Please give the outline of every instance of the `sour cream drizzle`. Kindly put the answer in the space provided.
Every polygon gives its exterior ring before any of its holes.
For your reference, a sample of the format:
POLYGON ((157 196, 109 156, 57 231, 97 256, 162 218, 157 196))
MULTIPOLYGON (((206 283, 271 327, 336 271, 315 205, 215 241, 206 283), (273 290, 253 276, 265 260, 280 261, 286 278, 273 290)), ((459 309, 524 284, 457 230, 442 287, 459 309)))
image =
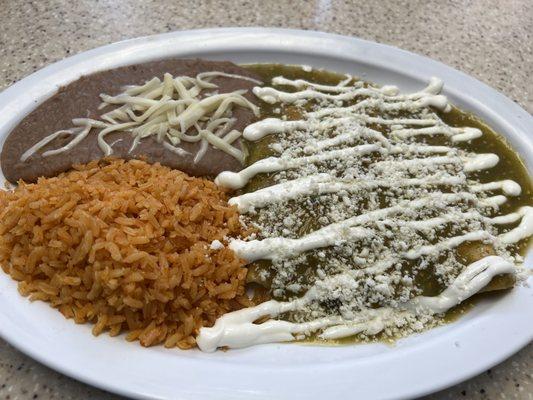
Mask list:
POLYGON ((304 251, 339 244, 349 240, 361 239, 370 234, 369 230, 353 230, 356 226, 383 220, 392 215, 400 214, 406 210, 415 210, 430 206, 437 200, 445 205, 467 200, 475 200, 474 196, 466 192, 448 194, 438 193, 433 193, 424 198, 411 201, 402 201, 397 205, 368 212, 322 228, 298 239, 276 238, 268 238, 261 240, 251 240, 247 241, 237 239, 230 241, 230 248, 243 258, 250 262, 262 259, 272 259, 297 255, 304 251))
MULTIPOLYGON (((375 144, 364 145, 326 152, 321 154, 293 159, 287 159, 272 157, 260 160, 248 167, 238 172, 225 171, 219 174, 215 180, 215 183, 220 186, 232 189, 239 189, 243 187, 254 177, 258 174, 276 172, 289 169, 297 168, 298 166, 346 157, 367 154, 373 152, 386 152, 386 150, 375 144)), ((397 167, 401 168, 405 168, 411 165, 419 165, 423 164, 430 165, 453 164, 459 162, 464 162, 464 172, 473 172, 491 168, 497 164, 499 160, 498 156, 494 154, 479 154, 464 158, 445 156, 414 159, 395 161, 379 161, 375 163, 376 167, 385 164, 389 165, 393 164, 397 167)), ((422 150, 429 146, 421 146, 422 150)), ((417 148, 415 145, 415 152, 417 148)))
POLYGON ((350 157, 372 153, 381 151, 381 146, 374 144, 366 144, 364 145, 326 152, 320 154, 293 159, 286 159, 273 157, 265 158, 238 172, 225 171, 219 174, 215 180, 215 183, 220 186, 233 189, 238 189, 244 187, 256 174, 276 172, 284 170, 296 168, 303 165, 337 159, 345 157, 350 157))
MULTIPOLYGON (((452 128, 443 124, 437 124, 436 120, 391 119, 376 118, 369 117, 363 114, 356 114, 344 118, 387 125, 436 125, 417 129, 404 129, 404 128, 393 130, 393 134, 399 137, 404 138, 426 135, 430 136, 435 135, 444 135, 450 137, 453 142, 462 142, 472 140, 482 136, 480 129, 468 127, 452 128)), ((248 140, 255 141, 260 139, 270 134, 290 132, 295 130, 308 128, 309 123, 305 121, 285 121, 275 118, 268 118, 250 125, 243 131, 243 137, 248 140)), ((318 124, 317 129, 322 128, 318 124)))
MULTIPOLYGON (((295 323, 278 320, 269 320, 259 324, 253 323, 264 316, 274 318, 285 312, 297 310, 315 299, 315 292, 311 288, 304 297, 289 302, 267 301, 257 306, 225 314, 217 320, 214 326, 210 328, 202 328, 196 342, 201 350, 207 352, 212 352, 221 347, 240 348, 265 343, 295 341, 298 334, 308 334, 317 330, 324 329, 319 336, 325 339, 336 339, 364 332, 372 335, 377 334, 393 321, 398 310, 389 308, 369 309, 349 321, 336 317, 323 318, 304 323, 295 323)), ((498 256, 489 256, 471 264, 460 274, 450 286, 439 295, 434 297, 419 296, 414 298, 398 307, 403 313, 417 313, 438 314, 443 313, 476 293, 489 283, 492 278, 500 274, 515 272, 515 266, 511 263, 498 256)))
POLYGON ((265 317, 275 318, 284 313, 303 309, 318 298, 319 285, 342 282, 346 274, 354 278, 365 273, 381 274, 400 260, 412 260, 429 255, 437 255, 467 242, 485 242, 495 244, 513 244, 533 235, 533 207, 527 206, 507 215, 491 217, 482 214, 487 207, 496 208, 507 201, 507 196, 518 196, 521 192, 521 186, 512 180, 484 183, 469 179, 469 174, 495 167, 499 161, 497 154, 474 154, 455 148, 453 144, 477 139, 482 133, 479 129, 467 127, 449 127, 434 114, 423 113, 421 119, 368 116, 367 110, 417 112, 432 106, 447 112, 450 108, 446 97, 441 95, 442 81, 432 78, 425 90, 402 96, 395 86, 367 87, 358 82, 347 87, 348 80, 336 86, 321 85, 306 81, 275 77, 272 83, 294 87, 297 92, 286 92, 270 87, 255 87, 253 93, 267 103, 295 103, 315 100, 332 103, 317 111, 306 113, 303 120, 291 121, 269 118, 248 126, 243 133, 245 139, 255 141, 269 135, 300 131, 327 130, 347 123, 352 128, 325 140, 310 142, 304 149, 306 156, 293 158, 281 156, 263 159, 237 173, 223 172, 214 181, 221 186, 234 189, 242 188, 257 174, 296 169, 311 163, 374 154, 379 156, 368 165, 369 170, 383 171, 385 177, 366 181, 340 179, 328 172, 303 176, 230 199, 230 204, 236 205, 241 213, 249 213, 266 206, 309 196, 337 193, 350 193, 382 187, 455 187, 450 194, 436 190, 414 200, 402 200, 391 206, 363 213, 326 226, 299 238, 270 237, 260 240, 231 240, 229 246, 239 256, 250 262, 262 259, 277 260, 295 256, 310 250, 364 240, 376 234, 372 227, 378 224, 385 226, 399 225, 425 232, 462 221, 477 220, 484 226, 519 224, 503 234, 497 235, 487 228, 478 229, 391 254, 364 268, 330 276, 312 286, 304 296, 288 302, 268 301, 257 306, 223 315, 212 328, 202 328, 196 341, 202 351, 214 351, 218 347, 246 347, 254 344, 293 340, 317 331, 322 339, 335 339, 362 333, 373 335, 391 325, 398 316, 443 313, 485 287, 495 275, 515 272, 515 265, 500 256, 489 256, 467 266, 448 288, 436 297, 417 296, 395 308, 386 307, 364 310, 348 320, 336 315, 299 324, 275 319, 255 325, 256 320, 265 317), (438 173, 399 179, 386 177, 386 171, 434 168, 447 165, 454 166, 461 172, 456 174, 438 173), (416 137, 442 135, 450 139, 452 146, 429 146, 411 141, 416 137), (429 207, 436 212, 436 216, 420 220, 408 219, 411 212, 429 207), (364 124, 378 124, 390 127, 390 138, 370 128, 364 124), (477 194, 499 190, 502 194, 479 198, 477 194), (453 206, 461 203, 472 205, 466 213, 453 206), (353 105, 341 107, 336 102, 345 100, 356 101, 353 105), (357 140, 365 144, 350 145, 357 140), (398 159, 390 158, 394 154, 402 156, 398 159), (338 146, 348 146, 329 150, 338 146))
POLYGON ((465 178, 460 176, 447 176, 445 177, 437 176, 425 178, 414 178, 398 180, 385 180, 387 179, 368 181, 342 181, 326 173, 322 173, 289 181, 264 188, 232 198, 228 201, 232 205, 236 205, 241 213, 246 213, 255 209, 277 202, 283 202, 295 199, 302 196, 316 195, 340 192, 338 191, 354 192, 382 187, 397 187, 431 185, 458 185, 465 182, 465 178))

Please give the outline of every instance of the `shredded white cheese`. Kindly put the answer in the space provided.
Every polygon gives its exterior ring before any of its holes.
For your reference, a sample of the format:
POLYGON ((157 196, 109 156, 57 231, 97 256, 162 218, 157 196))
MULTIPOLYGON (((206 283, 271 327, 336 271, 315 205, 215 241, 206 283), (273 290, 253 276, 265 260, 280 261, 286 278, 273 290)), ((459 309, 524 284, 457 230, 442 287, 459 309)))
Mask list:
POLYGON ((101 129, 98 135, 98 145, 106 157, 114 153, 112 147, 104 140, 109 133, 117 131, 128 132, 135 139, 129 151, 133 151, 143 138, 154 136, 166 148, 179 156, 189 155, 187 151, 179 147, 180 142, 201 142, 199 151, 194 158, 195 164, 202 159, 210 145, 230 155, 244 163, 244 152, 232 144, 242 135, 238 130, 230 130, 236 121, 231 117, 233 107, 237 106, 252 110, 257 117, 259 109, 243 96, 247 91, 243 90, 220 94, 206 93, 206 89, 213 90, 218 86, 210 81, 216 77, 224 77, 249 81, 258 84, 262 83, 250 77, 216 71, 199 73, 195 78, 182 76, 174 77, 170 73, 165 73, 162 81, 156 77, 142 85, 125 87, 123 93, 115 96, 101 94, 102 103, 100 109, 112 105, 117 107, 100 116, 100 120, 85 118, 72 119, 73 128, 55 132, 47 136, 24 152, 21 158, 22 163, 59 137, 67 135, 73 137, 65 146, 43 152, 43 157, 59 154, 70 150, 82 141, 95 128, 101 129))

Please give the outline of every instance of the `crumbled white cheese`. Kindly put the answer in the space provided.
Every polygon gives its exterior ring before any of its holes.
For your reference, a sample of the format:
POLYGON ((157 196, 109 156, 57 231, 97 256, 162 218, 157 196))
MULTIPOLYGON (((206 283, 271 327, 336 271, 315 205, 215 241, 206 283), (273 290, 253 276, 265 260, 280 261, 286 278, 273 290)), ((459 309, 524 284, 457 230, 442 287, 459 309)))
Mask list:
MULTIPOLYGON (((292 197, 282 193, 275 202, 271 192, 265 204, 251 206, 242 221, 260 232, 248 241, 281 238, 286 242, 303 238, 312 233, 360 216, 361 222, 334 230, 334 236, 327 246, 312 247, 301 253, 293 253, 283 250, 283 241, 273 250, 278 255, 272 258, 268 278, 272 280, 272 292, 275 297, 290 298, 307 290, 313 291, 315 297, 303 307, 292 312, 288 318, 295 322, 307 322, 317 318, 339 316, 348 319, 377 307, 394 308, 429 290, 443 290, 464 270, 464 265, 457 255, 453 239, 472 232, 485 232, 489 244, 503 257, 511 257, 506 247, 495 238, 499 231, 488 218, 494 214, 496 205, 483 202, 491 196, 488 192, 471 190, 475 177, 465 169, 466 160, 473 155, 466 148, 454 146, 453 136, 456 132, 447 127, 428 105, 445 107, 437 93, 430 91, 389 99, 397 93, 391 88, 375 89, 365 92, 361 85, 354 83, 354 88, 331 87, 321 92, 316 84, 284 80, 284 84, 292 84, 302 91, 277 94, 297 109, 305 123, 297 129, 276 131, 276 141, 270 147, 284 164, 297 166, 274 171, 272 178, 274 184, 286 184, 287 192, 293 190, 298 180, 323 174, 329 177, 324 185, 311 189, 310 181, 297 189, 304 193, 292 197), (293 161, 318 154, 377 143, 380 151, 358 155, 300 163, 293 161), (358 98, 356 102, 339 100, 339 95, 355 89, 371 95, 358 98), (439 128, 429 132, 441 132, 430 136, 431 144, 420 139, 424 131, 416 131, 428 126, 439 128), (419 283, 423 274, 436 278, 431 289, 419 283), (395 209, 391 213, 379 218, 362 218, 385 209, 395 209), (327 191, 332 182, 341 189, 327 191), (356 229, 365 231, 365 235, 353 235, 356 229), (450 240, 453 245, 444 246, 438 242, 450 240), (353 108, 365 102, 365 107, 353 108), (415 207, 423 199, 423 206, 415 207), (420 99, 429 101, 421 105, 420 99)), ((387 336, 418 331, 438 323, 434 316, 422 314, 416 316, 399 313, 390 317, 383 331, 387 336)), ((279 121, 288 121, 284 114, 279 121)))
POLYGON ((210 249, 213 250, 219 250, 223 248, 224 248, 224 244, 218 240, 213 240, 210 245, 210 249))

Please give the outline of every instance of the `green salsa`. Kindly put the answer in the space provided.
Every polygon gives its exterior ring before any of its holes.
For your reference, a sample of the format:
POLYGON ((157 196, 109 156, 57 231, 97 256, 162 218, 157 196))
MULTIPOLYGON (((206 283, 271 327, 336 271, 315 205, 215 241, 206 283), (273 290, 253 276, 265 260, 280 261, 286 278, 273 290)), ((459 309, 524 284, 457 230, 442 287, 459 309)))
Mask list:
MULTIPOLYGON (((454 107, 449 113, 437 112, 438 116, 450 127, 474 127, 482 130, 483 136, 467 142, 458 143, 454 146, 478 153, 496 153, 500 160, 497 168, 492 168, 476 173, 473 177, 482 183, 510 179, 518 183, 522 189, 521 195, 514 197, 509 197, 507 202, 499 207, 499 213, 503 214, 511 212, 522 206, 528 205, 532 197, 533 184, 524 164, 518 155, 504 138, 475 116, 454 107)), ((346 76, 322 70, 305 71, 299 66, 290 66, 274 64, 245 65, 245 67, 260 76, 267 85, 273 77, 281 75, 289 79, 304 79, 316 83, 334 85, 343 80, 346 76)), ((301 119, 301 112, 296 107, 277 103, 273 105, 261 103, 261 118, 280 118, 283 114, 290 120, 301 119)), ((250 165, 263 158, 274 155, 268 146, 277 140, 274 134, 253 143, 247 143, 248 154, 247 165, 250 165)), ((417 283, 424 288, 423 294, 433 296, 438 294, 445 288, 436 282, 431 269, 417 275, 417 283)), ((495 294, 493 292, 479 294, 447 312, 443 321, 448 322, 455 320, 470 309, 478 300, 495 294)), ((251 192, 273 184, 272 176, 268 174, 260 174, 255 177, 242 189, 241 193, 251 192)), ((501 275, 494 278, 488 289, 499 290, 513 287, 514 277, 501 275)), ((433 145, 449 145, 449 139, 440 135, 422 138, 421 142, 433 145)), ((256 274, 263 269, 269 269, 270 262, 261 261, 250 265, 250 274, 256 274)), ((315 269, 319 261, 308 256, 308 264, 300 268, 302 274, 306 274, 315 269)), ((522 241, 512 250, 516 253, 525 255, 530 241, 522 241)), ((304 227, 302 235, 316 229, 311 220, 304 227)), ((353 337, 331 342, 334 343, 352 343, 359 340, 353 337)), ((473 261, 467 251, 463 257, 465 265, 473 261)), ((475 254, 490 255, 490 249, 482 249, 475 254)), ((391 340, 377 335, 374 340, 391 340)), ((268 288, 269 284, 268 280, 263 283, 268 288)), ((380 130, 375 125, 369 127, 380 130)), ((290 92, 290 87, 283 89, 290 92)))

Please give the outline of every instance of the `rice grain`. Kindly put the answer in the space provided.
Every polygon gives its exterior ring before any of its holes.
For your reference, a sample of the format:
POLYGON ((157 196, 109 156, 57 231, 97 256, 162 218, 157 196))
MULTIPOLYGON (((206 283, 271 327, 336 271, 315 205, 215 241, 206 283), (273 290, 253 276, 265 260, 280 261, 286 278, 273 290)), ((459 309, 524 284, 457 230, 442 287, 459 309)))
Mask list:
POLYGON ((151 165, 139 160, 128 161, 108 159, 79 166, 54 178, 41 178, 34 184, 21 183, 12 191, 0 192, 0 264, 3 270, 19 283, 19 292, 33 300, 46 301, 77 323, 93 323, 93 335, 107 331, 112 336, 127 332, 126 340, 139 340, 143 347, 163 343, 167 347, 189 348, 195 346, 195 338, 201 326, 211 326, 220 315, 251 304, 244 292, 246 269, 243 262, 227 247, 217 250, 209 248, 212 241, 243 234, 236 209, 228 205, 225 193, 209 180, 193 177, 157 164, 151 165))

